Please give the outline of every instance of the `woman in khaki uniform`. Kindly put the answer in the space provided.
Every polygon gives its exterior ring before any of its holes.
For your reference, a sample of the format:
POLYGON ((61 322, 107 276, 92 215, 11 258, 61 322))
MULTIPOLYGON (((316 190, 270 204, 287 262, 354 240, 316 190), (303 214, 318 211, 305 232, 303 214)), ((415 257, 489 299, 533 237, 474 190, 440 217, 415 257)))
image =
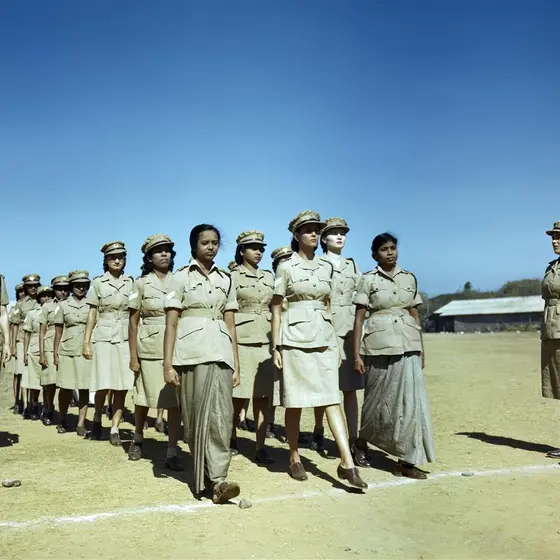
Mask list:
MULTIPOLYGON (((541 332, 541 370, 542 394, 544 398, 560 399, 560 221, 554 223, 552 229, 545 233, 551 237, 553 252, 559 257, 550 262, 546 270, 542 284, 542 296, 545 301, 541 332)), ((554 449, 546 455, 552 458, 560 458, 560 449, 554 449)))
POLYGON ((368 467, 367 441, 399 459, 395 474, 417 479, 426 479, 426 474, 415 466, 434 461, 435 457, 428 400, 423 380, 423 346, 418 308, 422 301, 419 294, 415 275, 398 267, 397 239, 389 233, 377 235, 372 244, 372 256, 379 263, 376 268, 362 276, 355 295, 356 313, 354 332, 354 356, 356 372, 365 375, 365 391, 359 436, 354 445, 354 455, 358 464, 368 467), (368 310, 370 314, 362 329, 368 310))
POLYGON ((25 388, 29 390, 29 418, 32 420, 39 420, 39 395, 41 388, 41 375, 43 367, 40 362, 40 326, 39 317, 42 310, 41 306, 52 300, 53 292, 51 286, 40 286, 37 291, 38 301, 39 306, 36 307, 29 312, 26 317, 22 328, 24 332, 24 363, 27 369, 25 388))
MULTIPOLYGON (((355 307, 353 303, 353 298, 360 275, 358 268, 353 259, 342 256, 342 251, 345 245, 349 227, 344 219, 335 217, 326 219, 326 225, 321 234, 321 244, 324 254, 323 258, 333 266, 333 291, 331 299, 331 306, 338 345, 342 360, 339 370, 339 388, 343 392, 344 408, 348 429, 351 448, 357 437, 358 427, 358 409, 357 390, 364 389, 363 376, 354 371, 353 362, 353 346, 352 335, 354 323, 355 307)), ((312 439, 311 447, 320 453, 324 455, 323 409, 315 408, 315 426, 312 439)))
MULTIPOLYGON (((238 266, 232 271, 231 275, 236 292, 239 309, 235 315, 235 319, 239 357, 240 384, 233 389, 233 399, 235 418, 239 417, 239 412, 247 399, 253 398, 253 412, 256 429, 256 448, 254 460, 259 463, 272 463, 273 459, 268 454, 265 448, 265 441, 274 384, 274 371, 271 358, 270 336, 270 307, 274 286, 274 278, 271 272, 258 268, 266 247, 263 234, 255 229, 241 233, 237 238, 237 246, 235 260, 238 266)), ((234 424, 230 448, 237 452, 236 428, 234 424)))
POLYGON ((200 224, 191 230, 190 239, 192 259, 189 265, 180 269, 174 276, 171 287, 166 298, 166 326, 164 342, 164 369, 166 382, 181 387, 180 392, 182 415, 189 446, 194 462, 194 492, 199 494, 211 487, 213 503, 224 503, 240 494, 239 484, 226 482, 231 457, 229 447, 233 422, 232 388, 239 384, 239 367, 234 313, 237 309, 236 292, 229 274, 217 268, 214 262, 220 243, 219 230, 208 224, 200 224))
POLYGON ((11 354, 10 332, 7 307, 9 303, 9 299, 4 276, 0 274, 0 337, 2 341, 1 358, 0 369, 8 366, 11 354))
POLYGON ((86 436, 85 422, 88 406, 91 369, 91 361, 85 359, 82 353, 85 331, 90 309, 86 301, 86 295, 90 285, 89 273, 85 270, 76 270, 69 273, 69 283, 71 291, 71 295, 57 306, 54 319, 55 327, 55 333, 53 362, 57 371, 56 378, 56 383, 59 388, 59 401, 60 421, 57 427, 57 433, 62 434, 68 432, 67 413, 72 397, 73 391, 78 391, 78 404, 79 412, 78 417, 77 436, 86 436))
POLYGON ((101 250, 104 255, 104 276, 94 278, 86 300, 90 308, 84 339, 83 354, 86 359, 92 359, 90 390, 95 391, 95 410, 91 436, 91 440, 100 440, 102 433, 102 412, 108 391, 111 390, 113 395, 113 408, 112 425, 110 433, 110 443, 115 446, 120 446, 119 425, 122 419, 126 393, 134 386, 134 375, 130 368, 130 355, 128 341, 129 297, 133 284, 132 278, 123 274, 126 263, 126 248, 122 241, 114 241, 104 245, 101 250))
POLYGON ((20 383, 22 398, 25 402, 25 409, 22 402, 23 415, 24 419, 30 419, 31 411, 29 396, 29 388, 28 368, 26 364, 26 355, 24 349, 24 332, 22 326, 29 312, 39 307, 37 300, 37 290, 40 285, 40 276, 37 274, 28 274, 22 278, 26 295, 22 300, 16 303, 12 317, 14 330, 12 340, 12 346, 15 342, 16 368, 16 374, 21 377, 20 383))
POLYGON ((143 435, 144 427, 150 408, 168 409, 168 429, 169 439, 165 467, 175 471, 185 470, 177 456, 177 444, 180 433, 180 418, 177 394, 175 388, 165 383, 163 372, 163 344, 165 329, 165 298, 171 285, 175 254, 173 241, 166 235, 156 234, 147 238, 142 246, 143 257, 142 276, 136 280, 129 298, 129 308, 130 312, 129 325, 130 368, 135 375, 133 398, 135 405, 135 432, 128 453, 129 459, 136 461, 142 458, 143 435))
POLYGON ((53 358, 55 331, 55 312, 60 303, 68 297, 69 281, 68 276, 57 276, 51 280, 51 283, 54 295, 54 299, 44 304, 38 316, 38 320, 40 324, 40 363, 42 367, 41 376, 41 385, 43 388, 43 396, 44 408, 42 416, 43 425, 51 425, 54 414, 54 401, 56 390, 56 369, 53 358))
POLYGON ((276 367, 281 370, 282 382, 281 402, 286 410, 285 423, 290 452, 290 474, 296 480, 306 480, 307 476, 300 459, 298 445, 301 411, 305 407, 326 407, 327 419, 341 454, 341 462, 337 470, 339 478, 348 481, 351 486, 363 489, 368 486, 360 477, 351 455, 345 423, 341 410, 338 377, 339 353, 330 308, 332 289, 333 268, 331 264, 315 256, 320 232, 325 225, 317 212, 304 211, 290 222, 289 231, 293 234, 292 247, 294 254, 278 266, 272 305, 272 323, 273 357, 276 367), (282 318, 282 307, 284 299, 289 303, 282 318))
MULTIPOLYGON (((11 353, 9 369, 13 375, 13 387, 14 399, 13 414, 23 414, 23 398, 21 392, 21 373, 18 373, 17 367, 16 332, 17 325, 13 321, 16 305, 9 310, 8 316, 11 348, 11 353)), ((24 299, 26 295, 23 282, 16 285, 15 291, 16 303, 24 299)))

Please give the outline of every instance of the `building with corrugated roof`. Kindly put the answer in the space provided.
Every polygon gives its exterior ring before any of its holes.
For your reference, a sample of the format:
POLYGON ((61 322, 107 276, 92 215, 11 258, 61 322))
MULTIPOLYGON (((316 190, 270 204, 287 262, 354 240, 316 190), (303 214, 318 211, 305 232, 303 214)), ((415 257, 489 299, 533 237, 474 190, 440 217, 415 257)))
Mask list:
POLYGON ((539 328, 544 305, 544 301, 541 296, 454 300, 438 309, 432 316, 435 320, 435 328, 437 332, 491 332, 503 330, 539 328))

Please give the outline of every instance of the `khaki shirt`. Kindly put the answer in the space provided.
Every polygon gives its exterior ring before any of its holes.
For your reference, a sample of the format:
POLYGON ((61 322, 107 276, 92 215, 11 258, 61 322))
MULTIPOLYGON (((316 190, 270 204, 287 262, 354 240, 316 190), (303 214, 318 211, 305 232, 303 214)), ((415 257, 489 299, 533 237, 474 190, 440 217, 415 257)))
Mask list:
POLYGON ((72 357, 81 356, 86 326, 90 308, 85 298, 78 300, 72 295, 60 303, 55 310, 54 324, 63 326, 63 331, 59 347, 59 354, 72 357))
POLYGON ((27 354, 40 355, 39 337, 40 329, 40 324, 38 320, 38 316, 41 311, 41 307, 39 306, 28 312, 22 326, 22 331, 30 333, 30 338, 28 350, 27 354))
POLYGON ((333 281, 333 266, 323 259, 317 257, 311 261, 302 258, 295 252, 291 257, 281 262, 277 269, 275 281, 274 295, 283 296, 288 303, 282 319, 279 340, 279 345, 288 347, 307 348, 320 348, 330 346, 337 346, 337 342, 331 314, 326 307, 332 293, 333 281))
POLYGON ((136 280, 129 298, 128 309, 140 310, 142 320, 138 329, 137 352, 139 359, 163 359, 163 350, 165 327, 165 306, 166 296, 170 288, 173 276, 170 272, 162 281, 155 273, 151 273, 136 280))
POLYGON ((55 326, 55 321, 54 323, 56 309, 59 303, 54 300, 44 303, 37 317, 38 322, 42 325, 47 325, 47 330, 44 341, 44 351, 49 352, 53 352, 54 348, 55 326))
MULTIPOLYGON (((24 322, 27 315, 31 310, 35 309, 40 308, 40 304, 35 300, 29 297, 30 296, 26 296, 21 300, 14 305, 12 317, 12 324, 17 325, 22 325, 24 322)), ((24 334, 22 328, 18 330, 17 342, 23 342, 24 338, 24 334)))
POLYGON ((328 252, 322 258, 333 265, 333 289, 331 299, 331 307, 336 334, 340 337, 345 337, 352 333, 354 324, 355 308, 353 301, 354 294, 356 290, 360 274, 357 266, 352 258, 344 258, 339 261, 331 258, 328 252))
POLYGON ((239 306, 239 310, 235 315, 237 338, 239 344, 265 344, 270 342, 271 336, 271 317, 270 306, 274 289, 274 278, 271 272, 260 270, 252 271, 241 264, 230 273, 236 290, 236 295, 239 306))
POLYGON ((131 277, 122 275, 117 279, 107 271, 103 276, 94 278, 86 299, 88 305, 98 309, 98 319, 92 335, 92 342, 104 342, 119 343, 128 341, 128 323, 129 313, 128 309, 129 297, 134 282, 131 277))
POLYGON ((5 280, 4 276, 0 275, 0 306, 7 306, 9 303, 9 297, 7 291, 5 280))
POLYGON ((173 277, 170 290, 166 297, 165 309, 177 309, 181 311, 179 318, 172 365, 182 366, 216 362, 222 362, 234 369, 234 364, 232 339, 223 318, 224 311, 237 311, 238 307, 235 290, 230 275, 214 266, 206 276, 200 269, 196 261, 192 260, 190 264, 177 271, 173 277))
POLYGON ((420 328, 408 310, 421 304, 422 300, 418 292, 416 279, 413 274, 402 269, 397 265, 392 278, 378 267, 363 275, 359 282, 354 300, 355 304, 367 307, 370 313, 364 324, 360 353, 364 355, 399 355, 408 352, 420 352, 422 348, 420 328))
POLYGON ((542 296, 545 301, 545 306, 542 318, 541 333, 542 340, 551 339, 560 339, 560 258, 549 263, 542 282, 542 296))

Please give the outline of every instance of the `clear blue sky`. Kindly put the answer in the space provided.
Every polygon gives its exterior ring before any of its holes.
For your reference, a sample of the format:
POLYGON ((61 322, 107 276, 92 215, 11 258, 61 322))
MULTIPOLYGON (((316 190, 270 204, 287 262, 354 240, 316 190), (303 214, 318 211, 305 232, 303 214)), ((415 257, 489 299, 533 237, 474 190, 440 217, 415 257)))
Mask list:
POLYGON ((152 232, 166 232, 176 239, 179 265, 189 261, 188 233, 195 223, 212 222, 224 232, 224 246, 217 262, 224 266, 232 257, 238 232, 254 228, 264 230, 270 249, 289 242, 288 221, 302 209, 316 209, 324 216, 344 216, 352 227, 346 251, 366 270, 372 267, 368 248, 374 235, 387 229, 400 237, 400 264, 416 273, 422 289, 433 295, 458 289, 469 279, 476 288, 495 288, 510 279, 540 276, 553 255, 543 231, 560 218, 560 75, 558 71, 560 3, 554 1, 478 0, 281 0, 168 0, 161 2, 138 0, 21 0, 3 3, 0 25, 0 161, 2 253, 0 267, 11 289, 24 273, 39 272, 44 279, 82 267, 97 275, 101 268, 101 244, 114 239, 124 239, 130 250, 128 273, 139 274, 141 242, 152 232))

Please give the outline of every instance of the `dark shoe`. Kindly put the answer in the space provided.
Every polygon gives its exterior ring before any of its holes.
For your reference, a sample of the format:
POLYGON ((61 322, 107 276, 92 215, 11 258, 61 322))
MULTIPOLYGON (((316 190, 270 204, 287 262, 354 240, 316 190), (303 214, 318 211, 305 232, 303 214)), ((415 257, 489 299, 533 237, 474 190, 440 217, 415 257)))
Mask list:
POLYGON ((237 439, 231 439, 230 442, 230 453, 232 457, 235 456, 237 456, 239 453, 237 441, 237 439))
POLYGON ((165 423, 163 419, 156 419, 154 426, 155 430, 160 433, 165 433, 165 423))
POLYGON ((266 464, 273 464, 275 461, 273 457, 268 454, 265 448, 264 448, 257 450, 254 457, 254 461, 255 463, 266 464))
POLYGON ((392 473, 396 476, 401 476, 413 479, 422 480, 428 479, 425 472, 420 470, 416 466, 404 464, 399 462, 392 473))
POLYGON ((337 474, 340 480, 346 480, 352 487, 360 489, 367 489, 369 485, 362 480, 356 467, 348 469, 344 469, 340 464, 337 469, 337 474))
POLYGON ((236 483, 224 482, 216 483, 213 487, 213 491, 212 500, 214 504, 222 504, 226 503, 233 498, 237 497, 240 492, 240 486, 236 483))
POLYGON ((275 430, 276 428, 274 424, 268 424, 266 433, 266 437, 267 439, 271 439, 276 438, 275 430))
POLYGON ((560 449, 556 449, 549 451, 546 456, 549 458, 560 458, 560 449))
POLYGON ((24 420, 28 420, 31 418, 31 414, 29 406, 27 406, 23 412, 23 418, 24 420))
POLYGON ((97 441, 101 440, 102 434, 102 423, 97 421, 93 421, 92 425, 92 429, 90 433, 89 434, 91 440, 97 440, 97 441))
POLYGON ((351 445, 351 453, 355 463, 359 466, 364 468, 368 468, 372 466, 369 458, 367 452, 367 442, 365 449, 362 447, 361 442, 359 444, 357 440, 351 445))
POLYGON ((247 431, 252 432, 254 433, 256 430, 255 426, 255 422, 252 420, 246 419, 246 421, 247 431))
POLYGON ((301 481, 306 481, 308 478, 307 474, 301 462, 298 462, 291 464, 289 469, 289 473, 294 480, 301 481))
POLYGON ((118 433, 110 433, 110 442, 112 446, 118 446, 118 447, 122 446, 122 441, 121 443, 120 437, 118 433))
POLYGON ((83 426, 77 426, 76 432, 78 436, 83 437, 87 435, 87 431, 85 427, 83 426))
POLYGON ((143 444, 142 442, 138 442, 132 441, 129 448, 128 452, 128 456, 129 460, 133 461, 137 461, 141 459, 142 457, 142 450, 143 444))
POLYGON ((33 406, 30 413, 30 418, 32 421, 36 421, 40 420, 39 409, 38 405, 34 406, 33 406))
POLYGON ((23 402, 24 401, 20 400, 15 410, 14 409, 14 414, 18 414, 23 415, 24 411, 24 407, 23 402))
POLYGON ((42 421, 45 426, 49 426, 52 425, 53 412, 48 412, 50 413, 45 413, 43 414, 42 421))
POLYGON ((164 464, 165 468, 178 472, 183 471, 185 470, 184 466, 177 456, 172 456, 174 457, 167 458, 164 464))
POLYGON ((326 455, 324 447, 324 430, 323 429, 319 430, 314 430, 312 437, 311 446, 310 444, 311 449, 323 456, 326 455))
POLYGON ((239 421, 237 425, 237 429, 239 429, 243 431, 248 431, 248 427, 246 419, 242 421, 239 421))
POLYGON ((60 423, 57 427, 56 429, 58 434, 63 434, 67 433, 67 427, 65 423, 60 423))

